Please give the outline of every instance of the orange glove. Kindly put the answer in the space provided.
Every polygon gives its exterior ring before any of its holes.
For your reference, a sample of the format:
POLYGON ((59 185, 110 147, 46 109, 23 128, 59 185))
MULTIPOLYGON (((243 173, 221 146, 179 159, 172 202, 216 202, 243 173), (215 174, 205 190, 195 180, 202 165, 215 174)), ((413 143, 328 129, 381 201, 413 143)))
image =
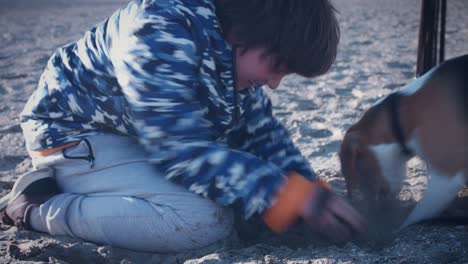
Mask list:
POLYGON ((356 212, 352 206, 335 194, 327 183, 321 180, 310 181, 299 174, 295 172, 290 172, 286 183, 280 190, 276 200, 272 207, 268 209, 263 213, 262 217, 266 224, 274 231, 278 233, 284 232, 301 216, 316 232, 321 233, 332 240, 337 240, 346 239, 356 233, 363 232, 365 226, 362 217, 356 212))

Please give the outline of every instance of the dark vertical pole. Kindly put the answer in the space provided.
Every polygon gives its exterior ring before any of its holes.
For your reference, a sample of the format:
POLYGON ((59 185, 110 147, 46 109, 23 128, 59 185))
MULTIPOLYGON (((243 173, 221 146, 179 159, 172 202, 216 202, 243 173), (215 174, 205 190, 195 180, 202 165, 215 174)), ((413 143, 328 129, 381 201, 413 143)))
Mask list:
POLYGON ((440 24, 439 47, 439 59, 438 63, 442 63, 444 61, 445 57, 445 30, 446 24, 445 26, 446 20, 446 0, 440 0, 441 2, 440 20, 440 24))
POLYGON ((433 30, 435 2, 437 0, 421 0, 421 10, 420 19, 419 36, 418 47, 417 62, 416 77, 420 76, 426 72, 428 67, 433 63, 431 60, 432 58, 433 44, 433 30))
POLYGON ((422 75, 434 66, 443 61, 444 60, 445 36, 446 0, 421 0, 421 9, 418 48, 416 76, 418 77, 422 75))
POLYGON ((433 3, 434 7, 433 10, 433 17, 428 19, 432 20, 431 24, 432 28, 431 37, 432 48, 430 56, 431 56, 430 63, 430 65, 426 65, 429 67, 424 71, 427 71, 435 65, 437 64, 438 48, 438 34, 439 24, 440 4, 440 0, 434 0, 433 3))

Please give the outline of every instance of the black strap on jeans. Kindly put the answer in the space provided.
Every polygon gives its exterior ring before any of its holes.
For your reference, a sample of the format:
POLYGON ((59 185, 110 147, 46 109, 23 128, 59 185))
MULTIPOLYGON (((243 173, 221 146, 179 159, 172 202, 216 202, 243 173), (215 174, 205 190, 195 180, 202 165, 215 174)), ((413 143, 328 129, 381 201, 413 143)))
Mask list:
POLYGON ((78 156, 72 157, 74 156, 68 156, 65 152, 67 148, 63 149, 62 152, 64 158, 69 159, 82 159, 88 161, 90 165, 90 168, 93 168, 94 166, 95 157, 90 142, 86 139, 81 140, 84 141, 88 148, 89 152, 89 154, 85 156, 78 156))

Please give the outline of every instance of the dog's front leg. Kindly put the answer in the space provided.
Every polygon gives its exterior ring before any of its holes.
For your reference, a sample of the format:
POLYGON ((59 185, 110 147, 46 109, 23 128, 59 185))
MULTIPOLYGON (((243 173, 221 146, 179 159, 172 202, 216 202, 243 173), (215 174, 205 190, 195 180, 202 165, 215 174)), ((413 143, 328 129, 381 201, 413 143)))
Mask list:
POLYGON ((429 171, 429 180, 427 190, 426 190, 422 199, 418 203, 408 216, 400 229, 423 220, 429 219, 441 213, 450 203, 456 196, 458 192, 464 187, 465 182, 465 178, 462 172, 459 173, 454 176, 443 175, 432 170, 429 171))

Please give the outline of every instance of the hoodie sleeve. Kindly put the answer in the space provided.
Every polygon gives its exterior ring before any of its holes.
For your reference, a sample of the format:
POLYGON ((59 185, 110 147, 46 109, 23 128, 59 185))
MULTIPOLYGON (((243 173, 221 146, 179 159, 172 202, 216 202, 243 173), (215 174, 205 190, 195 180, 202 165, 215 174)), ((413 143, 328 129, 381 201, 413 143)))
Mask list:
POLYGON ((241 148, 266 161, 273 163, 285 173, 294 171, 310 180, 316 179, 316 175, 311 168, 309 164, 292 141, 288 131, 273 115, 272 110, 272 105, 271 101, 261 88, 257 88, 251 98, 252 102, 248 104, 245 110, 244 116, 246 124, 242 133, 243 142, 241 148))
POLYGON ((283 170, 274 163, 257 157, 250 153, 231 149, 224 144, 215 142, 213 133, 209 128, 213 125, 204 117, 207 110, 197 96, 198 81, 201 61, 193 35, 184 17, 174 13, 159 15, 153 15, 151 20, 132 20, 135 30, 119 38, 118 50, 114 51, 113 59, 116 75, 129 104, 130 115, 139 138, 140 143, 144 145, 150 156, 151 161, 171 180, 183 185, 191 191, 215 201, 219 204, 236 208, 246 218, 261 213, 271 205, 278 190, 285 180, 283 170))

